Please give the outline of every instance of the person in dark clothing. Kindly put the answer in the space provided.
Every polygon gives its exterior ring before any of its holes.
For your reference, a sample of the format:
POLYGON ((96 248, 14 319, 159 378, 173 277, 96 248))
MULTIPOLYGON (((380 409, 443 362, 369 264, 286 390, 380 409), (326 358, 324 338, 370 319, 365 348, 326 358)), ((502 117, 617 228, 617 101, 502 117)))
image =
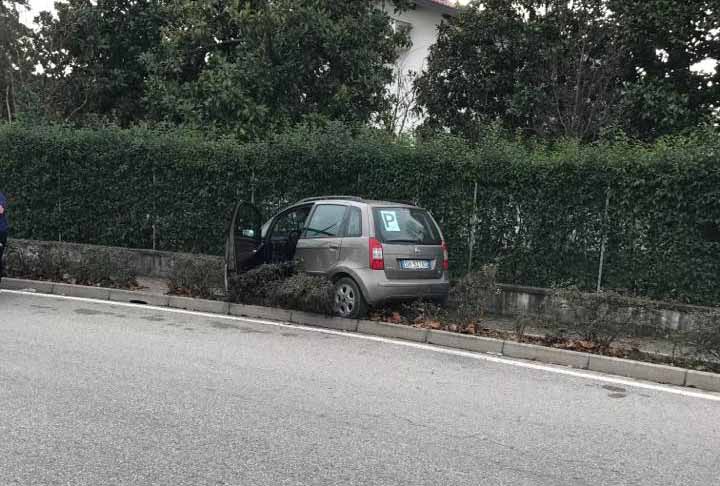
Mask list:
POLYGON ((1 191, 0 193, 0 281, 2 280, 3 272, 3 256, 5 248, 7 244, 7 239, 9 230, 9 226, 6 215, 7 211, 7 199, 1 191))

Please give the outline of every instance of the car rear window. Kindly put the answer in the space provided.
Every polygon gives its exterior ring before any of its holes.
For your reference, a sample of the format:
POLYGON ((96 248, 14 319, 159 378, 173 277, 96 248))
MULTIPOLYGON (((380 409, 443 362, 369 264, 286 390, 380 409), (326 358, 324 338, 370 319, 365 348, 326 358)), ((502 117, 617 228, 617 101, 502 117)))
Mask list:
POLYGON ((407 244, 440 245, 441 241, 439 232, 434 222, 426 210, 414 208, 392 207, 383 207, 373 209, 376 238, 383 243, 394 244, 407 244))

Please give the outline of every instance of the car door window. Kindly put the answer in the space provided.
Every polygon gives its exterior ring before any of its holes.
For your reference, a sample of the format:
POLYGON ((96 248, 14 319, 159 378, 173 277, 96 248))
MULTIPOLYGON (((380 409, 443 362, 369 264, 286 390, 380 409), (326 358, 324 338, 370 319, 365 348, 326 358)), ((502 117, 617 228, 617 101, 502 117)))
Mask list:
POLYGON ((318 205, 315 210, 306 228, 305 237, 309 239, 322 238, 329 238, 339 236, 345 214, 347 207, 342 205, 318 205))
POLYGON ((360 209, 356 207, 351 207, 349 211, 347 226, 344 237, 362 237, 362 214, 360 209))
POLYGON ((286 238, 292 235, 292 234, 301 232, 304 227, 310 208, 306 207, 301 207, 281 214, 277 219, 274 225, 272 235, 273 238, 286 238))
POLYGON ((294 258, 296 246, 305 225, 306 220, 310 212, 311 206, 305 206, 292 209, 281 214, 274 220, 269 239, 269 252, 267 259, 272 263, 292 260, 294 258))

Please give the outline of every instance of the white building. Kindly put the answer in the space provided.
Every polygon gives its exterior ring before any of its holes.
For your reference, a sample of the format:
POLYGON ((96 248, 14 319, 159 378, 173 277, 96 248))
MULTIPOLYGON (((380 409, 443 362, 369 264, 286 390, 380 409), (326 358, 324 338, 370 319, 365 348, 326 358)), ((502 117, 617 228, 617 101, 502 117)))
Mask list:
POLYGON ((395 81, 389 90, 398 98, 394 119, 394 129, 399 132, 414 129, 422 120, 412 112, 415 107, 415 98, 413 88, 413 82, 416 76, 425 69, 430 47, 437 41, 438 27, 444 19, 457 13, 456 0, 414 0, 415 7, 399 13, 395 13, 392 0, 381 0, 377 3, 389 16, 393 18, 395 27, 409 31, 411 45, 400 53, 396 66, 395 81))

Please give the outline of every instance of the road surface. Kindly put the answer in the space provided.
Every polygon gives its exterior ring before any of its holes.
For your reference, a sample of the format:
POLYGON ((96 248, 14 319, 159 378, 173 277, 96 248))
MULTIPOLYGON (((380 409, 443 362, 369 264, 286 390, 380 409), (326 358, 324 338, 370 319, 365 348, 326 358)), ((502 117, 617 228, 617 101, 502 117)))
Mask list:
POLYGON ((0 292, 0 484, 5 485, 430 485, 718 485, 720 470, 720 402, 717 395, 687 396, 656 387, 610 384, 602 379, 568 376, 549 369, 532 369, 409 345, 298 327, 132 306, 4 292, 0 292))

